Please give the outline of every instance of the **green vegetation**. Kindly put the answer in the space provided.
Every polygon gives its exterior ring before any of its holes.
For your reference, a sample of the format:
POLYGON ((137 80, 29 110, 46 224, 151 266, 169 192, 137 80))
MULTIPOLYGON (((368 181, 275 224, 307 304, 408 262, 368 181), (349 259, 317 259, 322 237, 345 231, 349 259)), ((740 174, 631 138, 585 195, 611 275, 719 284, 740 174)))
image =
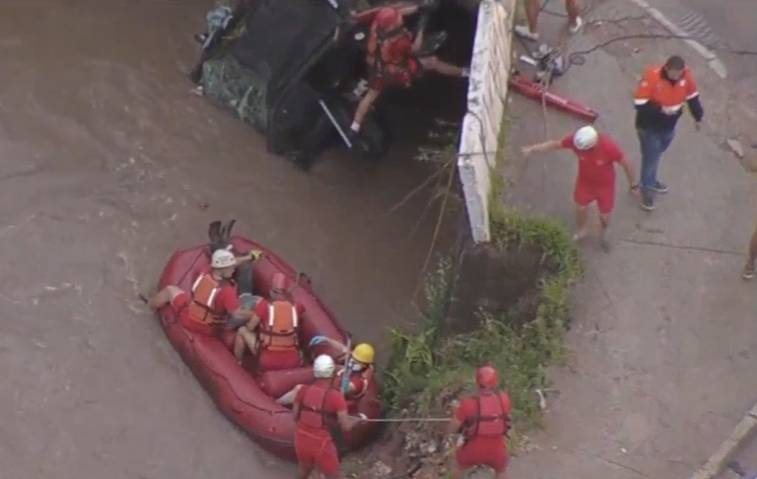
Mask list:
MULTIPOLYGON (((530 429, 541 425, 540 393, 549 387, 544 368, 562 359, 562 338, 569 315, 571 288, 581 274, 578 252, 563 226, 553 219, 530 215, 503 204, 500 198, 507 182, 495 171, 490 206, 490 216, 493 244, 484 248, 468 245, 452 256, 441 261, 438 267, 427 279, 425 286, 425 304, 415 333, 391 330, 392 353, 383 382, 384 395, 396 415, 408 408, 413 416, 445 416, 449 414, 449 402, 473 387, 474 370, 484 361, 498 368, 502 385, 510 394, 514 409, 514 426, 510 445, 516 450, 530 429), (465 294, 474 296, 468 308, 459 306, 465 294), (492 262, 501 264, 492 268, 492 262)), ((503 125, 498 161, 501 166, 506 160, 508 125, 503 125)))

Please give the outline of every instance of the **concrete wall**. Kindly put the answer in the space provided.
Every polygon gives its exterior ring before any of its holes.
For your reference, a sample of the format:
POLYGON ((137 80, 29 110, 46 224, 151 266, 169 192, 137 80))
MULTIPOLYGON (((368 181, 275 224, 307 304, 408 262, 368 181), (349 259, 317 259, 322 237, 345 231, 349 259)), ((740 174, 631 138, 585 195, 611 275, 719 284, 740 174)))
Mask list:
POLYGON ((479 8, 477 29, 471 66, 468 94, 468 110, 461 127, 461 138, 459 150, 458 169, 463 187, 467 212, 472 235, 475 242, 490 242, 489 216, 488 212, 492 170, 495 166, 495 157, 508 88, 507 81, 511 64, 513 14, 516 0, 482 0, 479 8))

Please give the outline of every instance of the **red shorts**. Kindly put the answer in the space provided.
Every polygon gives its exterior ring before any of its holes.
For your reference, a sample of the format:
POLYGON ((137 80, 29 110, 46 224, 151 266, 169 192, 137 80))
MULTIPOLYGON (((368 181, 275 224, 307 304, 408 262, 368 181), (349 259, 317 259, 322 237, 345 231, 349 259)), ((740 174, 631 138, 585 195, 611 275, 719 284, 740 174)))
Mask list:
POLYGON ((614 184, 609 186, 599 186, 577 183, 575 187, 574 196, 574 202, 581 207, 585 207, 596 201, 600 214, 609 214, 614 210, 615 196, 615 188, 614 184))
POLYGON ((264 349, 259 351, 258 356, 258 367, 261 372, 274 371, 298 368, 302 366, 301 356, 299 350, 283 351, 269 351, 264 349))
POLYGON ((503 437, 480 437, 470 439, 463 445, 458 448, 456 452, 456 459, 459 466, 463 469, 467 469, 476 466, 487 466, 493 469, 498 473, 504 472, 508 462, 507 448, 503 437))
POLYGON ((195 333, 210 336, 218 337, 227 347, 232 348, 236 334, 234 331, 222 331, 219 333, 217 328, 194 321, 189 315, 188 310, 188 306, 191 299, 188 293, 185 292, 175 297, 171 304, 171 308, 174 313, 179 319, 179 321, 184 328, 195 333))
POLYGON ((297 459, 299 464, 306 467, 317 467, 325 476, 335 476, 339 474, 340 470, 340 463, 337 449, 330 435, 326 436, 318 435, 299 429, 296 430, 294 443, 297 459))

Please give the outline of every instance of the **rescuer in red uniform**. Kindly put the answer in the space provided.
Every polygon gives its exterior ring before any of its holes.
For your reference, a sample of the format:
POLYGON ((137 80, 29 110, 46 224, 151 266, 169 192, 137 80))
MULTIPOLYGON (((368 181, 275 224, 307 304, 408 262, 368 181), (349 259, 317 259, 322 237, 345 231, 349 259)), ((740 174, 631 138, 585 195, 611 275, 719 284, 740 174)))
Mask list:
POLYGON ((467 469, 476 466, 487 466, 495 470, 498 479, 504 479, 508 458, 505 438, 510 428, 511 403, 508 394, 497 390, 498 380, 497 370, 490 366, 482 366, 477 370, 476 379, 479 390, 477 394, 463 399, 451 418, 448 429, 449 434, 463 433, 464 443, 457 449, 450 475, 451 479, 462 479, 467 469))
POLYGON ((305 308, 293 301, 287 287, 287 278, 281 273, 274 273, 269 294, 269 298, 260 300, 254 307, 255 318, 250 324, 257 325, 256 332, 248 327, 240 328, 239 334, 243 336, 252 353, 257 355, 258 363, 258 368, 261 372, 295 368, 302 366, 302 360, 299 345, 299 326, 305 308))
POLYGON ((319 469, 327 479, 338 479, 340 475, 340 462, 337 448, 332 437, 332 428, 337 427, 346 432, 352 429, 358 420, 348 416, 346 401, 338 388, 334 387, 332 383, 336 368, 333 358, 327 355, 319 355, 314 362, 315 382, 300 388, 295 398, 293 412, 297 427, 295 434, 295 447, 298 463, 297 479, 307 479, 315 468, 319 469))
MULTIPOLYGON (((396 8, 383 7, 377 13, 373 21, 367 43, 368 91, 361 100, 356 110, 351 128, 352 134, 358 134, 364 119, 374 102, 385 87, 396 86, 407 87, 420 76, 424 70, 432 70, 447 76, 460 77, 468 77, 469 70, 442 61, 433 55, 420 57, 416 55, 423 45, 424 33, 421 28, 414 40, 408 30, 403 27, 403 15, 396 8)), ((419 7, 404 8, 405 14, 415 14, 419 7)))
POLYGON ((236 267, 244 262, 254 260, 256 251, 247 256, 237 257, 227 249, 219 249, 212 254, 210 268, 195 279, 189 292, 185 291, 176 285, 168 285, 149 299, 148 305, 156 310, 170 305, 183 327, 196 333, 216 336, 225 343, 233 341, 233 350, 237 359, 241 359, 245 346, 243 335, 236 332, 252 321, 253 312, 240 304, 237 288, 232 279, 236 267))

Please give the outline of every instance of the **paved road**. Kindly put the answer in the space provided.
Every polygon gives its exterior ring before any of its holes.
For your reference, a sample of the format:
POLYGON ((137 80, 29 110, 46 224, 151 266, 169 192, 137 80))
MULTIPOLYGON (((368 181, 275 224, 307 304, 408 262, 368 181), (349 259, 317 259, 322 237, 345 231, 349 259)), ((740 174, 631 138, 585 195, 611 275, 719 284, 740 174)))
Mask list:
MULTIPOLYGON (((651 5, 657 8, 692 36, 704 44, 720 48, 727 47, 742 50, 757 50, 757 28, 755 28, 755 4, 753 0, 648 0, 651 5)), ((755 80, 757 83, 757 57, 741 57, 720 53, 727 66, 731 79, 737 82, 755 80)))

